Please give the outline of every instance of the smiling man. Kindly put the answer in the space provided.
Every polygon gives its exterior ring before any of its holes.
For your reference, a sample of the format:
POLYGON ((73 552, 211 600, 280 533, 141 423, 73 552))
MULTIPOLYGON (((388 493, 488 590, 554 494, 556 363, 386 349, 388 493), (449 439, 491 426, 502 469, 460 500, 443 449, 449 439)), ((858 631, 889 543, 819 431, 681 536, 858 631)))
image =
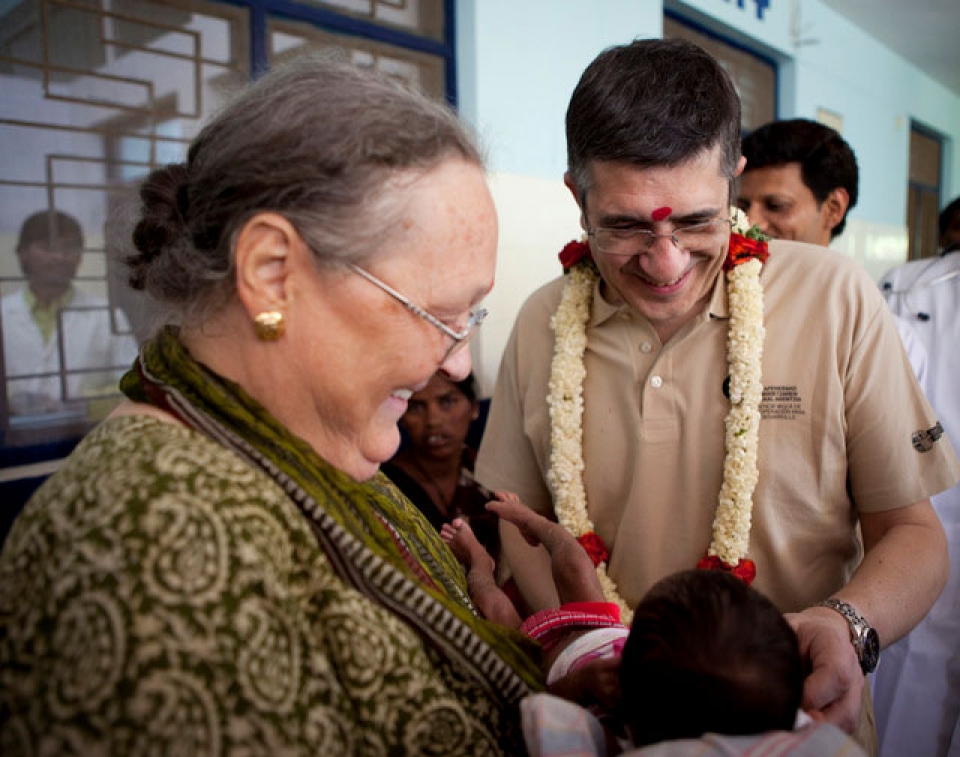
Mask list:
POLYGON ((742 148, 746 166, 739 180, 739 206, 768 236, 826 246, 844 231, 848 211, 856 205, 858 197, 858 167, 854 153, 846 141, 834 130, 820 123, 803 118, 767 123, 743 138, 742 148))
MULTIPOLYGON (((762 269, 751 261, 747 292, 728 282, 728 248, 751 249, 751 242, 730 235, 731 189, 742 168, 739 101, 730 79, 717 62, 699 47, 679 40, 640 40, 604 51, 587 67, 572 96, 567 113, 568 187, 579 207, 590 258, 534 293, 524 305, 504 354, 477 467, 478 479, 491 489, 516 492, 529 506, 585 533, 609 576, 608 593, 631 608, 660 577, 701 564, 708 550, 743 542, 746 566, 756 567, 756 586, 790 617, 813 669, 805 684, 804 707, 851 731, 861 723, 860 740, 876 748, 863 698, 864 674, 875 667, 880 646, 901 637, 923 616, 942 588, 947 568, 943 532, 928 499, 960 478, 960 464, 946 439, 929 431, 938 426, 903 354, 891 315, 873 282, 857 262, 821 248, 774 240, 762 269), (760 423, 725 431, 726 416, 746 401, 730 374, 744 375, 743 358, 761 373, 751 399, 760 423), (758 457, 755 486, 743 470, 735 450, 743 435, 758 457), (730 483, 737 492, 737 518, 713 521, 730 483), (762 319, 759 333, 738 327, 762 319), (864 551, 855 531, 862 527, 864 551)), ((526 602, 536 609, 556 605, 546 558, 504 526, 504 552, 526 602)))
MULTIPOLYGON (((742 149, 746 164, 740 177, 738 205, 764 233, 774 238, 827 246, 845 230, 848 212, 857 204, 859 185, 858 165, 852 148, 835 129, 805 118, 766 123, 742 139, 742 149)), ((910 362, 922 386, 926 379, 927 352, 909 321, 897 315, 895 321, 910 362)))

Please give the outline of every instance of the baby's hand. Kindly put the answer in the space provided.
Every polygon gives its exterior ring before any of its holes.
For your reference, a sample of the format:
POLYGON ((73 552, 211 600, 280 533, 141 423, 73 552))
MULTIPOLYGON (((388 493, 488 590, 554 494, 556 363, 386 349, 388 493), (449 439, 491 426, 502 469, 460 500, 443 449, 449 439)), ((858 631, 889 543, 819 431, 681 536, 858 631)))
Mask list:
POLYGON ((496 499, 487 503, 487 510, 496 514, 499 518, 516 526, 527 543, 534 547, 543 544, 557 524, 553 523, 526 506, 516 494, 509 492, 496 492, 496 499))
POLYGON ((524 506, 518 495, 511 492, 499 491, 495 493, 497 501, 509 504, 514 504, 518 506, 524 506))

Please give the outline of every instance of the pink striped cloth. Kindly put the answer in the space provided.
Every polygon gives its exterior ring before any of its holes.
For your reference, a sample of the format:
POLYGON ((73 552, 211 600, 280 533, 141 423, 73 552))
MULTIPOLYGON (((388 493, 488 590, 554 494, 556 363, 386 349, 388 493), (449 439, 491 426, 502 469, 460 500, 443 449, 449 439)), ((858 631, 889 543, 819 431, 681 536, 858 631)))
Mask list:
POLYGON ((620 657, 629 633, 628 629, 623 626, 606 628, 597 628, 589 631, 575 640, 561 652, 551 666, 546 679, 548 686, 575 670, 594 660, 620 657))
MULTIPOLYGON (((639 748, 626 747, 623 752, 614 745, 614 752, 624 757, 866 757, 866 753, 850 736, 829 723, 808 721, 807 724, 790 731, 776 731, 750 736, 727 736, 709 733, 700 738, 670 741, 639 748)), ((529 757, 604 757, 609 754, 604 729, 594 715, 579 705, 549 694, 536 694, 524 698, 521 702, 523 732, 529 757)))
POLYGON ((566 603, 559 608, 553 608, 540 611, 530 616, 522 623, 520 630, 539 643, 549 652, 563 636, 573 630, 587 628, 621 628, 619 607, 615 603, 599 602, 566 603))

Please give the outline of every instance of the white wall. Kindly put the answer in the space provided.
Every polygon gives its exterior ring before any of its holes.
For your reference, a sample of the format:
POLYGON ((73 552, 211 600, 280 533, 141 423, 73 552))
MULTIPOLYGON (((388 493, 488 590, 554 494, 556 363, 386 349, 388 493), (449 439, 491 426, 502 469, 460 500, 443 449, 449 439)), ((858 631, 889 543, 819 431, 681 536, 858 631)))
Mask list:
POLYGON ((496 287, 486 304, 492 313, 474 350, 483 393, 491 393, 500 357, 518 308, 532 291, 561 272, 555 256, 564 243, 580 234, 576 205, 561 183, 566 164, 563 122, 568 99, 585 66, 604 48, 640 37, 660 37, 664 6, 733 41, 774 58, 780 66, 778 116, 815 118, 820 107, 843 117, 843 134, 857 154, 861 175, 861 198, 851 215, 846 233, 833 245, 862 261, 875 277, 906 257, 905 215, 910 121, 915 120, 947 138, 944 201, 960 193, 960 96, 944 88, 816 0, 772 0, 760 15, 756 0, 695 0, 457 0, 458 87, 461 112, 476 128, 489 157, 491 184, 500 217, 501 234, 496 287))
POLYGON ((456 5, 459 107, 464 116, 474 124, 489 152, 493 171, 552 179, 560 177, 566 165, 563 121, 569 96, 585 67, 602 49, 641 36, 659 37, 662 31, 662 10, 659 0, 522 0, 458 0, 456 5))
POLYGON ((944 187, 944 201, 960 194, 960 156, 954 147, 960 138, 960 96, 931 79, 817 0, 805 0, 801 5, 804 36, 814 42, 800 47, 796 54, 796 95, 794 103, 783 103, 783 116, 814 117, 819 106, 843 115, 845 137, 857 154, 861 177, 861 198, 853 216, 869 222, 902 223, 905 215, 910 123, 914 119, 950 140, 944 187))
POLYGON ((483 394, 491 394, 502 351, 520 305, 532 291, 561 272, 556 256, 563 244, 580 235, 578 208, 561 181, 566 165, 564 118, 569 97, 585 67, 602 49, 636 37, 659 37, 662 32, 662 11, 659 0, 604 0, 595 3, 578 0, 458 0, 456 7, 459 105, 462 115, 473 124, 488 155, 492 190, 500 218, 500 242, 496 286, 485 304, 491 312, 473 349, 476 372, 483 394))

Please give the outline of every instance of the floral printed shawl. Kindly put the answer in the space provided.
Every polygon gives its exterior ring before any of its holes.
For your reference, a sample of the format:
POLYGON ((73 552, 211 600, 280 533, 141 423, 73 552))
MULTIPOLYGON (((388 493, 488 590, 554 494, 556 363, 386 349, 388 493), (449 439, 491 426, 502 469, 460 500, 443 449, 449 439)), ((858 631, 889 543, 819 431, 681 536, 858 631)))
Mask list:
POLYGON ((462 570, 424 518, 382 475, 360 484, 327 464, 236 386, 191 360, 171 329, 143 347, 137 366, 121 382, 126 395, 172 412, 188 429, 143 415, 110 419, 88 436, 61 469, 38 492, 13 527, 0 560, 0 751, 4 754, 75 753, 379 755, 384 754, 520 754, 519 699, 542 686, 536 650, 520 635, 478 619, 469 601, 462 570))

